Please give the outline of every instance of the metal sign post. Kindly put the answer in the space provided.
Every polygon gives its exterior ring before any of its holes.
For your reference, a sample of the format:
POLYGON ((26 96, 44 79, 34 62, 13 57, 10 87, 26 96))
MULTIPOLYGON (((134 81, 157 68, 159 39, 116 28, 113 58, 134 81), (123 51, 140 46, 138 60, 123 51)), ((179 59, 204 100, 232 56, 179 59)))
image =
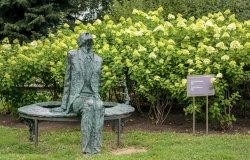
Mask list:
POLYGON ((214 95, 215 93, 212 83, 211 79, 215 76, 213 75, 191 75, 187 77, 187 96, 189 97, 193 97, 193 134, 195 134, 195 97, 200 96, 206 96, 206 134, 208 134, 208 96, 214 95))
POLYGON ((195 134, 195 97, 193 97, 193 134, 195 134))
POLYGON ((206 96, 206 134, 208 134, 208 96, 206 96))

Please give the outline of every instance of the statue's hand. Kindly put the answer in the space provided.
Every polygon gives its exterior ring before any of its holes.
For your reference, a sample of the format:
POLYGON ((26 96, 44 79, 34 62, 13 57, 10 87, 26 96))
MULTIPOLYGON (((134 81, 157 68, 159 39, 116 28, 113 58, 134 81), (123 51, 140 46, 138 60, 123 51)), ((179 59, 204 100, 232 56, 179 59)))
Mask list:
POLYGON ((57 108, 53 108, 49 111, 52 112, 65 112, 63 111, 65 110, 60 107, 55 107, 57 108))

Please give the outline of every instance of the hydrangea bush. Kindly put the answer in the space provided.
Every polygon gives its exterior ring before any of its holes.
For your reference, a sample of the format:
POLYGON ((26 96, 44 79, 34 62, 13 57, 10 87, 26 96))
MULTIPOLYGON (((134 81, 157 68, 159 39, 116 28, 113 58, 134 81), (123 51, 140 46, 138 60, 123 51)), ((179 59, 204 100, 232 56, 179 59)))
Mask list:
MULTIPOLYGON (((229 10, 222 13, 209 14, 198 19, 191 17, 188 19, 183 18, 181 14, 175 15, 169 14, 167 20, 163 18, 161 14, 163 8, 146 13, 135 9, 132 16, 126 19, 121 17, 118 23, 111 20, 108 15, 104 16, 103 21, 97 20, 92 24, 83 25, 80 21, 75 21, 74 31, 70 30, 69 25, 65 24, 55 35, 51 34, 46 38, 20 46, 17 41, 11 46, 6 38, 0 46, 1 50, 0 62, 1 90, 4 91, 13 89, 13 87, 31 84, 38 81, 45 86, 56 86, 62 89, 65 65, 65 59, 69 50, 77 47, 76 40, 81 32, 89 32, 93 35, 95 43, 94 48, 95 52, 104 58, 103 74, 103 84, 102 89, 103 93, 107 92, 110 88, 116 85, 120 80, 125 79, 133 83, 133 91, 145 97, 151 104, 152 117, 154 118, 156 123, 163 123, 167 115, 166 109, 171 108, 173 101, 183 101, 187 104, 185 108, 186 113, 193 113, 193 107, 189 98, 186 97, 186 77, 190 75, 213 74, 217 76, 213 79, 216 95, 210 98, 210 106, 209 110, 211 119, 218 123, 223 127, 230 126, 235 119, 231 112, 232 108, 240 97, 239 87, 247 77, 249 78, 250 21, 239 22, 229 10)), ((201 97, 196 106, 194 106, 196 111, 201 112, 204 105, 201 97)))

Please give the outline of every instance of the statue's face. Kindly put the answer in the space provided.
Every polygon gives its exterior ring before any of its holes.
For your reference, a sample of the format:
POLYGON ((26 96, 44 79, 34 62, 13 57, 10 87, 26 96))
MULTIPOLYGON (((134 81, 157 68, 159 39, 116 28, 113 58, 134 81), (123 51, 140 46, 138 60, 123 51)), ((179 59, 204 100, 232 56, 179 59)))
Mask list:
POLYGON ((87 33, 82 33, 79 37, 77 41, 79 47, 86 47, 91 48, 91 47, 93 44, 93 40, 91 34, 87 33))
POLYGON ((87 47, 91 47, 93 44, 93 40, 91 39, 87 39, 89 40, 86 40, 85 44, 87 47))

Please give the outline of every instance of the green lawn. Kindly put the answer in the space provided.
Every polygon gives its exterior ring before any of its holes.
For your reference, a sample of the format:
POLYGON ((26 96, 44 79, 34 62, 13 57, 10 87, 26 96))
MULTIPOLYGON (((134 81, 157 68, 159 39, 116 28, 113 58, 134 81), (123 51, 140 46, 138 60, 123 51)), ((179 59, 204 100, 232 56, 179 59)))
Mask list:
POLYGON ((243 135, 239 134, 233 135, 211 135, 207 136, 201 135, 194 136, 190 134, 185 134, 162 132, 156 132, 134 131, 127 132, 122 135, 122 147, 146 147, 149 151, 145 153, 138 153, 127 155, 120 155, 118 156, 112 155, 111 151, 116 148, 115 141, 116 143, 116 135, 113 133, 108 131, 104 132, 104 145, 102 153, 99 155, 85 157, 81 154, 80 139, 80 131, 75 129, 63 129, 55 131, 40 131, 39 144, 36 148, 33 143, 29 142, 27 138, 27 129, 17 129, 0 126, 0 160, 16 160, 20 159, 29 160, 53 159, 68 160, 82 159, 99 160, 169 160, 167 159, 176 160, 223 160, 250 160, 250 135, 243 135))

